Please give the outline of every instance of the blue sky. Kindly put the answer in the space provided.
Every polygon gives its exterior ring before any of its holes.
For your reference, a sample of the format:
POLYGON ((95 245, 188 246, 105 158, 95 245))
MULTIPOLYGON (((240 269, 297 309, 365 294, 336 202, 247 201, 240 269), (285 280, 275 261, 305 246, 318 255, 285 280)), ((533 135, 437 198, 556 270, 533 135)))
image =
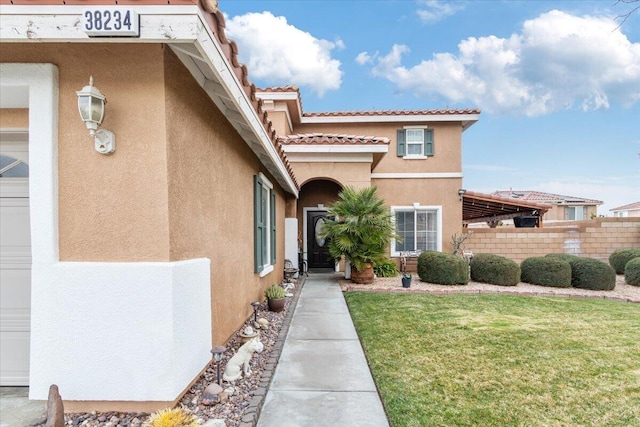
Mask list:
POLYGON ((602 200, 598 214, 610 216, 609 209, 640 200, 640 9, 623 23, 617 18, 639 4, 625 4, 610 0, 584 1, 500 1, 494 0, 458 1, 350 1, 346 0, 304 1, 269 1, 219 0, 219 7, 226 15, 227 35, 238 44, 241 61, 248 66, 250 80, 259 87, 298 85, 305 112, 359 110, 469 108, 481 108, 480 120, 463 134, 463 185, 467 190, 490 193, 496 190, 533 190, 602 200))

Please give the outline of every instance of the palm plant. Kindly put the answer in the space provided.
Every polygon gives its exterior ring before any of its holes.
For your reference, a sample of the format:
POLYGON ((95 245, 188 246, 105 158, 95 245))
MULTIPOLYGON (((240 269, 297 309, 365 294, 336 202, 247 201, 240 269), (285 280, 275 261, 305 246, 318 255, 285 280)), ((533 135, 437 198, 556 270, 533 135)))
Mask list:
MULTIPOLYGON (((359 272, 371 268, 373 264, 384 261, 387 247, 391 238, 397 238, 391 216, 382 199, 378 197, 376 187, 357 189, 350 187, 345 187, 339 195, 339 199, 328 208, 328 218, 320 232, 320 236, 328 239, 328 249, 331 256, 337 261, 343 256, 351 262, 352 267, 359 272)), ((373 272, 371 272, 371 282, 373 279, 373 272)))

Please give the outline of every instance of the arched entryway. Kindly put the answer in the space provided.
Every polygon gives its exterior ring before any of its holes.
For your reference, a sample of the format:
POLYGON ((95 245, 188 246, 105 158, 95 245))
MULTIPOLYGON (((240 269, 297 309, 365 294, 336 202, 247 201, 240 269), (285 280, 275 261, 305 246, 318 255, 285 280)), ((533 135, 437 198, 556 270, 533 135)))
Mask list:
POLYGON ((318 232, 326 219, 328 206, 337 200, 339 194, 342 189, 342 185, 327 179, 318 179, 307 182, 303 185, 299 194, 297 214, 298 223, 302 224, 298 238, 302 258, 306 261, 308 270, 312 272, 335 271, 335 262, 329 255, 327 241, 318 236, 318 232))

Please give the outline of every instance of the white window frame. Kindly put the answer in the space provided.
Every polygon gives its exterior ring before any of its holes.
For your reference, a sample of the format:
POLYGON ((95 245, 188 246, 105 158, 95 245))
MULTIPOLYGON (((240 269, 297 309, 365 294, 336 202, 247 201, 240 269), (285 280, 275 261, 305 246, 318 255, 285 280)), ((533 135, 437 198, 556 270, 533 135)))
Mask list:
MULTIPOLYGON (((436 215, 436 226, 437 230, 436 245, 436 250, 442 252, 442 206, 422 206, 418 203, 415 203, 410 206, 391 206, 390 210, 392 219, 395 225, 396 212, 402 212, 413 211, 414 213, 420 211, 435 211, 436 215)), ((391 239, 390 246, 391 257, 401 257, 401 251, 396 250, 396 239, 391 239)), ((421 249, 416 252, 421 252, 421 249)))
POLYGON ((586 207, 587 206, 581 205, 578 206, 566 206, 565 209, 570 213, 567 215, 569 221, 578 221, 587 219, 589 218, 584 218, 586 214, 588 217, 588 213, 586 207), (582 218, 577 218, 578 211, 579 213, 580 211, 580 216, 582 216, 582 218), (571 218, 571 214, 573 211, 573 218, 571 218))
POLYGON ((264 240, 264 245, 266 245, 266 256, 263 264, 262 269, 259 273, 259 277, 263 277, 274 271, 274 266, 271 262, 272 257, 271 250, 271 235, 272 221, 276 219, 271 219, 271 204, 273 188, 274 188, 272 182, 261 172, 257 174, 262 182, 263 191, 266 190, 265 219, 266 237, 264 240))
POLYGON ((419 127, 405 127, 405 149, 407 154, 402 158, 406 159, 426 159, 429 157, 424 155, 425 137, 424 126, 419 127), (409 133, 418 131, 422 134, 421 142, 409 142, 409 133), (416 145, 420 146, 420 154, 409 154, 409 145, 416 145))

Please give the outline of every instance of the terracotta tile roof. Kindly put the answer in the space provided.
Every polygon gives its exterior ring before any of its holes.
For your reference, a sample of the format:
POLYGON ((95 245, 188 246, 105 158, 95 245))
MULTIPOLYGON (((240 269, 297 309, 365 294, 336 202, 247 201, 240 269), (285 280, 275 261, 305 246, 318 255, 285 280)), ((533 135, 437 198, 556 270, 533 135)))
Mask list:
POLYGON ((298 87, 294 85, 289 85, 287 86, 276 87, 262 88, 258 88, 257 91, 260 92, 295 92, 299 94, 300 92, 298 87))
POLYGON ((303 113, 303 117, 342 117, 346 116, 350 117, 355 116, 381 116, 426 115, 475 115, 480 114, 480 109, 432 109, 430 110, 381 110, 359 111, 344 111, 322 112, 303 113))
POLYGON ((0 0, 0 4, 31 5, 125 5, 197 5, 205 12, 204 16, 218 41, 223 51, 233 68, 235 74, 242 85, 245 92, 257 114, 260 121, 270 138, 291 178, 298 189, 300 188, 291 165, 286 156, 281 143, 277 141, 276 134, 266 112, 263 108, 263 101, 257 98, 255 85, 248 80, 248 68, 238 60, 238 49, 236 43, 226 37, 225 30, 226 25, 223 13, 218 8, 214 8, 216 2, 209 0, 0 0))
POLYGON ((637 202, 633 203, 621 206, 611 209, 609 210, 612 211, 625 211, 636 210, 640 210, 640 202, 637 202))
POLYGON ((348 144, 353 145, 370 145, 383 144, 388 145, 390 142, 389 138, 369 136, 362 136, 339 134, 333 134, 314 133, 310 134, 299 134, 283 136, 278 137, 278 141, 284 145, 304 144, 313 145, 344 145, 348 144))
POLYGON ((493 192, 492 195, 527 201, 540 202, 574 203, 589 204, 603 204, 603 201, 572 196, 568 196, 536 191, 501 190, 493 192))

